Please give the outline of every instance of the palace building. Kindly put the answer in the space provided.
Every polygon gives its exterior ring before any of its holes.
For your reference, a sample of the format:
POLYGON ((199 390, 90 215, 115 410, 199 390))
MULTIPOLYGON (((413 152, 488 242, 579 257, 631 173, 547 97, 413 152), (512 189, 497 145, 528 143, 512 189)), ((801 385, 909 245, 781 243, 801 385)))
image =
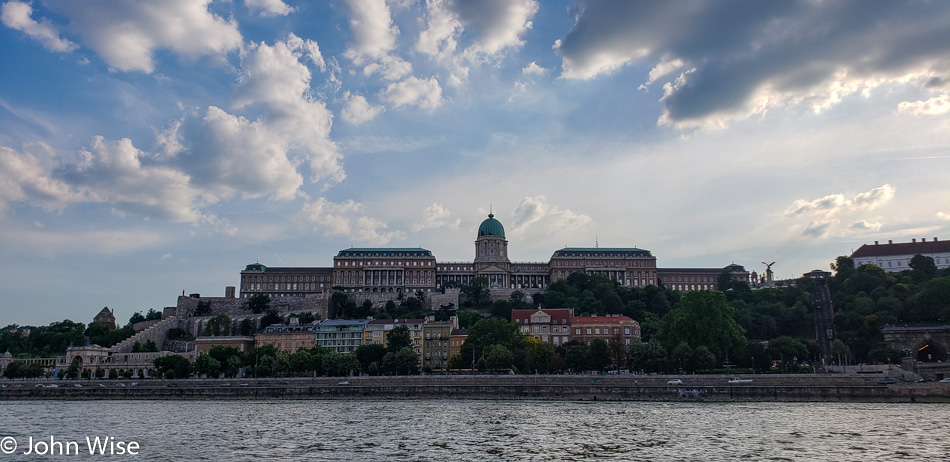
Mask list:
MULTIPOLYGON (((274 297, 302 297, 326 294, 330 288, 338 287, 350 292, 389 294, 427 292, 470 284, 475 278, 485 278, 490 289, 543 289, 550 283, 565 279, 572 273, 581 272, 589 275, 600 274, 625 287, 644 287, 656 285, 661 282, 676 290, 716 290, 716 278, 722 269, 689 269, 677 268, 667 271, 657 267, 656 257, 647 250, 634 248, 567 247, 554 252, 548 262, 514 262, 510 260, 504 226, 490 213, 478 228, 473 261, 457 262, 439 262, 430 250, 422 248, 351 248, 339 251, 333 259, 333 267, 268 267, 259 263, 249 264, 241 274, 240 293, 245 298, 255 293, 264 293, 274 297)), ((728 267, 733 277, 748 282, 750 273, 739 265, 732 264, 728 267)))

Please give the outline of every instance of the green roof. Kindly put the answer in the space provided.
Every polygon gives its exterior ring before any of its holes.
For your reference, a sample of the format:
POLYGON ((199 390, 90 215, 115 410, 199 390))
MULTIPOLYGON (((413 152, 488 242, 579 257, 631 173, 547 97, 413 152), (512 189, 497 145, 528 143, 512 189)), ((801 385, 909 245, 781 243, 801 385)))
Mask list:
POLYGON ((569 247, 555 251, 553 257, 608 257, 612 256, 617 257, 652 257, 650 251, 637 248, 602 248, 598 247, 590 248, 570 248, 569 247))
POLYGON ((432 257, 431 251, 420 247, 416 248, 351 248, 339 251, 336 257, 354 257, 377 256, 385 256, 432 257))
POLYGON ((483 236, 487 235, 494 236, 498 236, 504 238, 505 234, 503 226, 499 221, 495 219, 493 214, 490 213, 487 219, 482 222, 478 229, 478 236, 483 236))

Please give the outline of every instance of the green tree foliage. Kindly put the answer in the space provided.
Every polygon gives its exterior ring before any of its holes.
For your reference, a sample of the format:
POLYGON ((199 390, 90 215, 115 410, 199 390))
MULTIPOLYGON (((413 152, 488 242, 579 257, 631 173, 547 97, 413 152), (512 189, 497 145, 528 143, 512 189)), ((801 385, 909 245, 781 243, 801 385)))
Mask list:
POLYGON ((608 347, 608 342, 600 337, 591 341, 588 347, 588 356, 589 354, 588 364, 591 370, 601 372, 609 367, 612 362, 610 355, 610 351, 608 347))
POLYGON ((460 327, 465 329, 469 328, 482 319, 482 317, 479 312, 471 309, 459 309, 456 314, 460 327))
POLYGON ((219 315, 209 319, 206 323, 202 333, 203 336, 228 336, 232 334, 232 320, 226 315, 219 315))
POLYGON ((241 336, 249 336, 254 334, 254 327, 252 319, 244 318, 239 323, 238 331, 241 336))
POLYGON ((406 347, 412 348, 413 342, 412 344, 411 334, 408 326, 403 325, 399 325, 389 331, 386 336, 386 348, 388 352, 395 353, 406 347))
POLYGON ((248 297, 244 308, 254 314, 262 314, 270 309, 271 298, 268 295, 261 293, 255 293, 248 297))
POLYGON ((41 364, 36 362, 29 363, 18 361, 12 361, 6 367, 3 374, 7 379, 26 378, 36 378, 44 376, 45 370, 41 364))
POLYGON ((194 372, 199 375, 204 375, 210 378, 217 378, 221 371, 221 363, 207 354, 201 354, 196 359, 194 365, 194 372))
POLYGON ((386 347, 380 344, 363 344, 356 348, 354 352, 359 364, 360 371, 367 373, 373 371, 372 375, 379 373, 383 358, 387 352, 386 347))
POLYGON ((522 357, 523 359, 522 367, 518 368, 522 372, 527 373, 544 374, 553 372, 554 360, 556 356, 556 351, 553 345, 541 341, 535 338, 525 336, 521 341, 520 349, 523 353, 522 357))
POLYGON ((469 329, 469 334, 460 351, 463 361, 470 365, 475 355, 482 356, 486 347, 493 345, 501 345, 511 350, 518 348, 522 337, 519 325, 500 318, 486 318, 479 321, 469 329))
POLYGON ((499 344, 494 344, 486 347, 483 358, 484 358, 484 367, 488 370, 496 371, 499 370, 514 369, 514 356, 509 348, 499 344))
POLYGON ((782 372, 795 372, 796 362, 808 359, 808 351, 806 346, 801 340, 786 336, 782 336, 769 341, 767 351, 773 361, 780 360, 782 365, 781 368, 782 372))
POLYGON ((681 342, 686 342, 696 347, 705 346, 719 358, 724 358, 729 349, 735 350, 745 343, 744 330, 735 320, 733 316, 734 309, 726 302, 726 298, 721 292, 705 291, 691 291, 684 294, 678 307, 672 310, 662 321, 660 337, 667 348, 672 349, 681 342))
POLYGON ((480 307, 488 303, 490 299, 489 280, 485 277, 476 277, 468 284, 460 286, 460 293, 464 299, 463 306, 468 307, 480 307))
POLYGON ((30 334, 26 335, 20 331, 3 332, 0 336, 0 352, 9 351, 14 357, 23 358, 34 358, 58 356, 65 354, 66 350, 70 345, 81 346, 86 344, 86 338, 84 334, 86 327, 83 323, 76 323, 69 320, 52 323, 47 326, 32 328, 30 334))
POLYGON ((154 361, 155 368, 161 377, 172 379, 188 378, 191 374, 192 370, 192 364, 188 359, 182 356, 174 354, 157 358, 154 361))
POLYGON ((84 335, 88 338, 89 343, 105 347, 110 347, 134 335, 135 331, 131 324, 118 329, 109 329, 109 327, 101 323, 93 323, 84 331, 84 335))
POLYGON ((589 348, 586 344, 574 342, 566 344, 565 351, 565 364, 568 369, 575 372, 579 372, 591 370, 590 361, 589 348))
POLYGON ((667 372, 671 369, 668 360, 667 351, 658 340, 654 338, 645 343, 634 343, 629 346, 627 355, 628 359, 628 366, 631 371, 641 371, 647 373, 660 373, 667 372))

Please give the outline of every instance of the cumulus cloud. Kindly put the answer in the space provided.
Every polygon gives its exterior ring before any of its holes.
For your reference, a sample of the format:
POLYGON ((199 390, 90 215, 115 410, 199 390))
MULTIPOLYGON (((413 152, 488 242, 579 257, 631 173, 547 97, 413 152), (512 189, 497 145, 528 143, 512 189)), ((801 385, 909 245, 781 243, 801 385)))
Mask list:
POLYGON ((539 195, 532 197, 525 197, 514 211, 513 232, 521 233, 536 224, 541 224, 540 228, 544 228, 548 234, 555 234, 561 231, 584 227, 591 222, 591 218, 585 215, 576 213, 569 210, 561 210, 554 206, 548 205, 545 195, 539 195))
POLYGON ((16 1, 10 1, 0 6, 0 20, 8 27, 22 32, 41 43, 46 48, 55 52, 69 52, 77 49, 78 45, 60 36, 59 32, 49 19, 43 17, 40 21, 32 20, 32 8, 30 4, 16 1))
POLYGON ((929 99, 925 101, 907 102, 903 102, 899 103, 898 108, 899 112, 904 113, 909 113, 913 115, 938 115, 950 112, 950 94, 943 94, 929 99))
POLYGON ((208 11, 211 0, 166 0, 161 3, 125 1, 118 2, 99 0, 77 2, 70 0, 51 0, 46 3, 69 20, 69 27, 82 38, 82 43, 96 51, 111 67, 123 71, 138 71, 150 73, 154 71, 153 53, 157 50, 170 50, 189 59, 205 56, 221 58, 227 53, 240 47, 242 40, 236 21, 222 18, 208 11))
MULTIPOLYGON (((272 158, 281 163, 285 163, 288 154, 299 153, 309 161, 312 182, 324 180, 331 184, 341 181, 345 176, 341 164, 341 157, 337 145, 330 138, 333 116, 324 103, 310 96, 311 72, 301 61, 306 57, 314 61, 318 48, 315 42, 302 40, 291 34, 287 41, 276 41, 273 46, 262 43, 249 45, 241 54, 241 71, 235 91, 234 104, 237 109, 260 104, 269 110, 261 119, 246 124, 256 126, 262 142, 268 146, 260 146, 276 156, 272 158)), ((225 150, 221 155, 232 155, 225 150)))
POLYGON ((83 194, 61 179, 52 177, 53 165, 48 158, 27 152, 19 152, 4 146, 0 146, 0 213, 7 209, 11 202, 25 201, 39 206, 48 211, 61 210, 69 204, 81 200, 83 194))
POLYGON ((939 218, 945 220, 950 220, 950 213, 941 212, 937 212, 936 215, 939 218))
POLYGON ((783 213, 787 216, 810 214, 830 216, 841 213, 874 208, 891 200, 894 196, 896 189, 888 183, 882 186, 863 193, 859 193, 849 200, 842 194, 834 194, 810 201, 798 199, 783 213))
POLYGON ((316 200, 306 202, 302 210, 302 216, 307 220, 315 224, 317 230, 322 230, 326 236, 345 236, 360 242, 366 242, 373 245, 384 245, 395 239, 406 239, 406 234, 400 230, 387 231, 388 225, 380 220, 367 216, 363 212, 363 204, 350 200, 339 203, 328 201, 325 197, 321 197, 316 200))
POLYGON ((421 221, 413 224, 411 228, 411 232, 417 232, 424 229, 437 228, 443 228, 458 229, 461 223, 461 219, 457 218, 452 221, 451 214, 441 203, 433 203, 432 205, 425 208, 422 213, 421 221))
POLYGON ((866 232, 879 230, 882 226, 881 222, 858 219, 845 227, 840 227, 841 221, 838 217, 852 217, 862 212, 877 208, 891 201, 895 195, 896 189, 889 184, 855 195, 849 199, 843 194, 834 194, 811 200, 798 199, 782 213, 786 218, 810 220, 801 233, 802 236, 821 239, 833 235, 859 234, 866 232))
POLYGON ((423 80, 416 77, 409 77, 408 79, 388 85, 380 94, 380 99, 390 103, 397 107, 404 105, 415 105, 423 109, 432 110, 442 105, 442 89, 435 77, 431 77, 423 80))
POLYGON ((526 75, 544 75, 548 70, 538 65, 536 62, 532 61, 529 65, 522 68, 522 73, 526 75))
POLYGON ((819 112, 851 96, 869 95, 870 90, 885 85, 923 86, 935 77, 945 79, 950 71, 950 49, 946 45, 946 18, 950 13, 950 4, 943 2, 881 3, 872 8, 860 1, 818 2, 807 1, 773 2, 740 1, 725 4, 706 0, 687 1, 672 9, 663 3, 580 0, 575 10, 575 23, 571 31, 554 45, 562 60, 562 78, 590 79, 630 65, 653 64, 645 85, 662 82, 666 90, 662 100, 664 108, 658 122, 686 126, 720 126, 734 119, 763 113, 769 108, 798 103, 819 112), (677 73, 678 68, 693 71, 677 73))
POLYGON ((483 62, 503 55, 507 50, 520 48, 524 44, 523 36, 532 26, 532 19, 539 9, 536 0, 478 0, 470 1, 448 0, 428 0, 426 4, 425 29, 420 32, 415 49, 448 66, 451 74, 450 85, 460 85, 466 80, 470 64, 483 62), (463 37, 472 37, 471 42, 459 48, 463 37))
POLYGON ((385 110, 383 106, 374 106, 368 103, 365 96, 344 92, 344 106, 341 112, 341 117, 348 123, 354 125, 359 125, 373 119, 385 110))
POLYGON ((245 0, 245 4, 251 12, 256 12, 262 17, 285 16, 295 11, 295 9, 289 6, 280 0, 245 0))
POLYGON ((346 51, 346 56, 360 64, 364 58, 381 59, 395 48, 396 38, 399 34, 399 29, 393 23, 389 7, 384 0, 347 0, 346 3, 351 13, 350 26, 354 38, 346 51))

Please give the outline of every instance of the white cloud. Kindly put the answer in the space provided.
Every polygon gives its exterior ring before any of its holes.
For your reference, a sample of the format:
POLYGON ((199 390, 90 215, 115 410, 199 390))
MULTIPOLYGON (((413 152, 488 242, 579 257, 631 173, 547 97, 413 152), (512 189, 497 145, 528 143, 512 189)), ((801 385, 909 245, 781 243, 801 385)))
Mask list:
MULTIPOLYGON (((555 41, 554 48, 562 60, 562 78, 589 79, 639 63, 653 64, 643 88, 662 81, 665 90, 659 123, 685 127, 722 127, 737 120, 767 113, 768 109, 800 105, 819 113, 851 97, 871 97, 871 90, 884 86, 925 90, 923 83, 941 79, 950 69, 950 50, 944 45, 945 18, 950 12, 950 4, 938 2, 893 4, 870 10, 860 3, 820 2, 729 4, 703 0, 692 1, 682 8, 665 8, 651 3, 578 0, 573 29, 562 39, 555 41), (676 69, 693 69, 676 76, 676 69)), ((900 109, 907 112, 945 111, 946 102, 939 98, 928 101, 904 104, 900 109)))
POLYGON ((325 236, 341 236, 348 237, 360 242, 366 242, 372 245, 384 245, 395 239, 405 239, 406 235, 402 230, 386 231, 388 225, 380 220, 367 216, 363 214, 363 205, 352 200, 348 200, 341 203, 334 203, 329 201, 323 196, 314 201, 309 201, 305 203, 301 213, 305 219, 315 224, 318 230, 322 229, 325 236))
POLYGON ((22 153, 4 146, 0 146, 0 214, 8 207, 11 202, 25 201, 38 205, 46 210, 61 210, 70 203, 78 201, 82 199, 83 194, 64 181, 53 177, 52 172, 54 166, 50 161, 32 153, 22 153))
POLYGON ((939 218, 945 220, 950 220, 950 213, 941 212, 937 212, 936 215, 939 218))
POLYGON ((535 224, 541 224, 537 227, 549 234, 555 234, 566 232, 585 227, 592 222, 590 217, 567 210, 561 210, 554 206, 548 205, 545 195, 539 195, 532 197, 525 197, 514 211, 513 233, 524 233, 535 224))
POLYGON ((295 11, 295 8, 289 6, 280 0, 245 0, 245 5, 253 12, 259 12, 260 16, 266 17, 279 16, 285 16, 295 11))
POLYGON ((69 52, 77 49, 78 45, 60 36, 59 32, 49 19, 45 18, 38 22, 31 18, 32 8, 30 4, 16 1, 10 1, 0 6, 0 19, 6 26, 24 33, 40 42, 46 48, 55 52, 69 52))
POLYGON ((346 3, 351 13, 350 22, 350 28, 354 36, 354 40, 346 50, 345 56, 354 61, 357 65, 361 65, 365 58, 376 59, 382 59, 395 48, 396 38, 399 34, 399 29, 393 23, 389 8, 384 0, 347 0, 346 3))
MULTIPOLYGON (((315 100, 310 96, 311 72, 300 61, 305 56, 314 59, 316 44, 309 41, 303 41, 292 34, 286 42, 278 41, 272 46, 265 44, 250 44, 242 54, 240 78, 235 91, 235 108, 241 108, 258 104, 264 105, 268 110, 262 118, 249 124, 256 127, 263 143, 269 145, 260 147, 283 152, 283 159, 272 157, 276 162, 285 163, 287 153, 301 153, 308 159, 313 182, 324 180, 331 184, 341 181, 345 177, 337 145, 330 138, 333 116, 323 102, 315 100)), ((290 197, 286 194, 278 195, 282 197, 290 197)))
POLYGON ((783 212, 784 216, 791 219, 802 218, 810 220, 801 233, 802 236, 821 239, 834 235, 860 234, 866 232, 879 230, 882 226, 881 221, 869 221, 865 219, 857 219, 850 225, 844 228, 840 228, 841 220, 836 217, 852 217, 864 211, 874 209, 889 202, 894 198, 896 189, 888 183, 880 187, 855 195, 849 200, 844 194, 833 194, 809 201, 801 199, 794 201, 792 205, 783 212))
POLYGON ((442 90, 437 80, 433 77, 424 80, 414 77, 410 77, 400 82, 389 84, 380 94, 380 99, 387 102, 391 103, 397 107, 404 105, 416 105, 423 109, 431 110, 439 107, 442 103, 442 90))
POLYGON ((160 260, 166 260, 172 258, 173 255, 170 253, 166 253, 161 256, 160 260))
POLYGON ((538 65, 536 62, 532 61, 530 64, 522 68, 522 73, 526 75, 544 75, 548 70, 538 65))
POLYGON ((426 229, 434 229, 443 228, 458 229, 461 223, 461 219, 457 218, 453 220, 450 219, 451 213, 441 203, 433 203, 432 205, 425 208, 422 213, 422 217, 421 221, 413 224, 411 228, 411 232, 417 232, 426 229))
POLYGON ((242 40, 236 21, 224 19, 210 12, 208 7, 211 0, 165 0, 160 5, 149 2, 124 2, 49 0, 50 7, 60 12, 69 19, 70 28, 83 38, 82 43, 96 51, 113 68, 124 71, 139 71, 150 73, 154 71, 153 53, 157 50, 167 49, 191 59, 203 56, 211 56, 222 60, 225 54, 240 47, 242 40))
POLYGON ((344 96, 345 103, 341 113, 343 120, 352 125, 359 125, 373 119, 386 109, 382 106, 373 106, 369 104, 365 97, 361 95, 353 94, 345 91, 344 96))
POLYGON ((467 80, 469 65, 500 57, 508 50, 523 47, 523 34, 532 27, 532 19, 539 9, 536 0, 475 0, 471 1, 429 0, 426 4, 425 29, 421 31, 415 48, 446 66, 450 72, 449 85, 460 86, 467 80), (466 47, 459 49, 460 40, 471 36, 472 42, 466 47))
POLYGON ((929 99, 925 101, 907 102, 903 102, 899 103, 898 108, 899 112, 904 113, 909 113, 913 115, 938 115, 950 112, 950 94, 943 94, 929 99))
POLYGON ((896 189, 888 183, 882 186, 863 193, 859 193, 849 200, 843 194, 834 194, 810 201, 798 199, 783 213, 788 216, 807 214, 830 216, 842 213, 868 209, 872 209, 893 199, 896 189))

